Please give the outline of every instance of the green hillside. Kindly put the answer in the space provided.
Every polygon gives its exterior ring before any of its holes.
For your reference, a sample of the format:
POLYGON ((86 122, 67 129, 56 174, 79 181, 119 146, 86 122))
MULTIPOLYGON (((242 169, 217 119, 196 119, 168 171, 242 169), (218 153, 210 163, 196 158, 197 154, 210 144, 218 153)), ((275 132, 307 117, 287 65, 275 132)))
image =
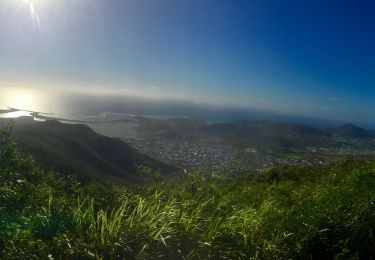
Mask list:
POLYGON ((329 166, 280 168, 238 179, 209 178, 197 173, 188 174, 180 181, 166 181, 129 188, 106 186, 93 182, 82 183, 72 175, 61 176, 53 172, 46 172, 40 169, 32 158, 26 158, 19 154, 9 137, 9 131, 4 129, 0 135, 0 259, 198 259, 375 259, 375 238, 374 234, 375 220, 375 160, 358 160, 348 159, 329 166))
MULTIPOLYGON (((55 121, 37 122, 26 118, 16 119, 12 135, 16 141, 18 149, 24 154, 33 155, 38 164, 44 169, 57 171, 63 174, 77 174, 82 180, 93 179, 103 182, 113 182, 125 184, 133 184, 142 181, 143 177, 139 175, 138 170, 139 166, 146 166, 156 171, 159 170, 166 175, 172 174, 178 170, 173 167, 155 160, 132 149, 129 145, 118 139, 99 135, 86 125, 72 124, 65 124, 55 121)), ((7 124, 7 120, 2 120, 3 124, 7 124)))

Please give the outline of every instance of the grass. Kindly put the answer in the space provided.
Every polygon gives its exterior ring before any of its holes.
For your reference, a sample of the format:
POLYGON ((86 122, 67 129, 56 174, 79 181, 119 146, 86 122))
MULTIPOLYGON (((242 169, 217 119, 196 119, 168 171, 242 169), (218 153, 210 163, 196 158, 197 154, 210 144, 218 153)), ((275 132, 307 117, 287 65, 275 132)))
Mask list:
POLYGON ((104 186, 96 182, 82 184, 73 176, 60 176, 53 172, 43 172, 32 159, 21 157, 7 137, 8 129, 2 131, 0 160, 0 259, 39 259, 43 258, 66 259, 345 259, 375 259, 375 194, 373 188, 375 184, 375 161, 371 159, 354 160, 348 159, 328 166, 310 167, 289 167, 273 169, 263 173, 234 179, 210 178, 198 173, 188 173, 179 181, 156 182, 132 188, 104 186))

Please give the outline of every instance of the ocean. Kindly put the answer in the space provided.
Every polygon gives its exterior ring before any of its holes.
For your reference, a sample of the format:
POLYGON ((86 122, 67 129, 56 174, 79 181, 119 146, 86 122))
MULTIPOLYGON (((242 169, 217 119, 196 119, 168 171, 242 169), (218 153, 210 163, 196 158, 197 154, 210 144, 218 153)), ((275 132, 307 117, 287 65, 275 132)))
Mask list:
POLYGON ((47 91, 43 89, 0 88, 0 117, 36 116, 35 119, 47 117, 69 120, 91 122, 110 122, 122 120, 134 116, 140 116, 156 118, 191 118, 204 120, 210 123, 228 123, 242 121, 252 121, 259 120, 279 122, 292 122, 301 123, 317 127, 328 127, 337 125, 343 122, 292 115, 288 115, 272 111, 259 110, 247 107, 214 105, 175 100, 164 100, 150 99, 139 97, 118 95, 114 94, 110 95, 101 95, 86 93, 77 93, 66 91, 47 91))

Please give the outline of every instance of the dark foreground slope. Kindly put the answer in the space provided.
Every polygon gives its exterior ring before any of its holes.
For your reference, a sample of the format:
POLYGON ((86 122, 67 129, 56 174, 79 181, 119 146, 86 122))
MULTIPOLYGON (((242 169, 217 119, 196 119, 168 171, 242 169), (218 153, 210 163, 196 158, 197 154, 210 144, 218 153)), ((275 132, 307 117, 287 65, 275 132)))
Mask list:
POLYGON ((47 173, 40 170, 34 162, 19 155, 12 145, 0 136, 0 259, 239 259, 374 259, 375 255, 375 196, 374 192, 375 178, 375 160, 346 160, 329 166, 280 168, 238 180, 208 179, 197 174, 187 175, 183 181, 156 183, 123 191, 117 188, 103 187, 96 184, 81 184, 73 179, 60 177, 52 172, 47 173))
POLYGON ((159 170, 167 175, 178 170, 175 168, 153 159, 134 150, 130 146, 119 139, 106 137, 96 133, 87 126, 83 125, 64 124, 57 121, 36 122, 25 119, 17 119, 12 134, 16 141, 18 148, 22 153, 33 155, 39 165, 48 170, 54 170, 66 174, 75 174, 84 179, 95 179, 103 182, 137 183, 143 179, 139 174, 139 166, 147 166, 154 170, 159 170))

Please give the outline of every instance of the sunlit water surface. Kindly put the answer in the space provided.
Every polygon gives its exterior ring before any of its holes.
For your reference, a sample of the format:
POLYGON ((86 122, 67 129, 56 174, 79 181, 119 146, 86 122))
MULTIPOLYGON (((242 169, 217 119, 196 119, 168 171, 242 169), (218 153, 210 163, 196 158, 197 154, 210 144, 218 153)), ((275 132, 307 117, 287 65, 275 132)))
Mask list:
POLYGON ((1 93, 0 98, 0 105, 5 109, 15 108, 17 111, 2 112, 1 117, 15 117, 40 115, 42 118, 47 117, 70 120, 96 122, 110 122, 130 118, 136 115, 158 118, 191 117, 210 119, 219 114, 220 120, 225 121, 225 117, 232 117, 234 113, 223 110, 219 111, 211 106, 194 104, 190 102, 152 100, 139 97, 135 97, 114 95, 104 95, 82 94, 60 91, 49 91, 44 89, 0 88, 1 93))

